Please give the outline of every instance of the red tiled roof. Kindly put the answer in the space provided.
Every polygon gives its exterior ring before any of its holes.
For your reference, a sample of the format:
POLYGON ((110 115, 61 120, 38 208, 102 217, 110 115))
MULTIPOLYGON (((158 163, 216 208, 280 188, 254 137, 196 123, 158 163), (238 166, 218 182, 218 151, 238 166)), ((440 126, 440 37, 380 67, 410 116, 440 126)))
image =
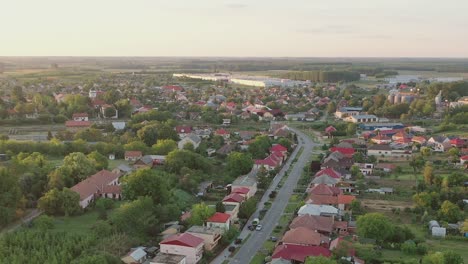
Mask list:
POLYGON ((341 189, 337 187, 332 187, 325 184, 318 184, 309 190, 309 193, 315 195, 321 195, 336 196, 340 194, 341 194, 341 189))
POLYGON ((463 146, 465 143, 465 141, 459 138, 455 138, 455 139, 450 140, 450 144, 458 147, 463 146))
POLYGON ((351 156, 355 153, 355 149, 353 148, 347 148, 337 147, 334 147, 330 148, 331 153, 332 152, 336 152, 336 151, 341 153, 347 156, 351 156))
POLYGON ((232 193, 230 194, 223 199, 223 202, 231 202, 240 203, 244 201, 244 197, 236 193, 232 193))
POLYGON ((310 204, 323 205, 334 205, 338 204, 338 197, 336 196, 319 195, 315 195, 313 194, 308 196, 306 203, 310 204))
POLYGON ((468 155, 466 155, 459 158, 462 160, 468 160, 468 155))
POLYGON ((341 174, 336 171, 332 168, 326 168, 321 170, 315 174, 315 177, 318 177, 323 175, 327 175, 333 178, 339 179, 341 178, 341 174))
POLYGON ((244 194, 245 194, 249 193, 250 189, 246 187, 238 187, 240 188, 235 188, 235 189, 231 191, 231 193, 244 194))
POLYGON ((301 262, 305 261, 306 257, 313 256, 319 256, 330 257, 331 255, 330 250, 320 246, 312 246, 290 245, 284 244, 277 247, 276 248, 272 256, 272 259, 282 258, 288 260, 293 260, 301 262))
POLYGON ((192 128, 189 126, 176 126, 175 130, 176 130, 177 133, 190 133, 192 132, 192 128))
POLYGON ((225 213, 216 212, 214 215, 207 219, 207 222, 224 223, 225 223, 229 220, 231 216, 229 214, 225 213))
POLYGON ((125 151, 125 157, 141 157, 142 155, 142 151, 125 151))
POLYGON ((334 126, 330 126, 326 128, 325 131, 325 132, 330 133, 337 131, 336 128, 332 127, 334 126))
POLYGON ((72 116, 72 118, 84 117, 88 117, 89 116, 88 113, 74 113, 72 116))
POLYGON ((89 121, 78 121, 68 120, 70 121, 66 121, 65 126, 68 127, 89 127, 91 126, 91 122, 89 121))
POLYGON ((225 135, 230 134, 227 130, 223 129, 219 129, 215 131, 215 134, 220 135, 225 135))
POLYGON ((293 219, 293 220, 289 226, 291 228, 303 227, 307 228, 311 230, 315 230, 328 233, 332 232, 333 228, 333 222, 332 218, 328 217, 320 216, 315 216, 306 214, 306 215, 299 216, 293 219))
POLYGON ((113 173, 109 171, 105 170, 101 170, 101 171, 91 176, 72 187, 70 189, 76 192, 80 195, 80 200, 83 200, 105 188, 111 182, 120 177, 120 174, 113 173))
POLYGON ((305 227, 297 227, 286 232, 283 237, 281 241, 285 244, 294 244, 301 245, 318 246, 323 244, 327 244, 330 242, 328 237, 305 227))
POLYGON ((270 148, 270 152, 284 152, 288 150, 288 149, 280 144, 276 144, 274 145, 270 148))
POLYGON ((338 204, 352 204, 350 203, 356 199, 356 197, 352 195, 338 195, 338 204))
POLYGON ((101 193, 114 194, 121 194, 121 186, 117 185, 106 185, 108 186, 104 186, 103 191, 102 189, 101 193))
POLYGON ((184 246, 185 247, 193 247, 191 248, 197 247, 201 244, 203 244, 204 240, 188 233, 181 233, 183 234, 179 234, 173 235, 167 238, 160 242, 160 244, 184 246))

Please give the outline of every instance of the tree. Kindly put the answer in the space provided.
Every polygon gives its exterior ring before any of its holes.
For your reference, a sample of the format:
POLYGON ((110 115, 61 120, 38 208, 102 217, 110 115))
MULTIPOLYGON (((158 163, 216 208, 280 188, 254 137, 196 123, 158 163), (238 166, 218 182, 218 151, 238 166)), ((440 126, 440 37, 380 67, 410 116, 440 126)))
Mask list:
POLYGON ((80 152, 73 152, 66 156, 63 163, 62 167, 64 167, 70 170, 70 174, 73 179, 75 184, 85 179, 91 175, 96 172, 95 164, 82 153, 80 152))
POLYGON ((195 151, 195 147, 194 147, 193 143, 189 142, 186 142, 183 146, 183 150, 184 150, 188 151, 193 152, 195 151))
POLYGON ((253 158, 256 159, 265 158, 271 145, 269 138, 266 136, 257 136, 254 141, 250 144, 249 145, 248 151, 251 153, 253 158))
POLYGON ((149 197, 139 197, 138 199, 121 205, 120 207, 114 210, 110 217, 110 222, 114 225, 117 230, 129 234, 139 236, 144 236, 155 228, 158 222, 153 210, 154 210, 154 205, 153 200, 149 197))
POLYGON ((89 154, 88 154, 87 158, 91 160, 94 164, 96 170, 100 170, 107 169, 108 165, 108 158, 96 151, 94 151, 89 154))
POLYGON ((364 156, 361 152, 357 152, 353 154, 353 158, 354 162, 361 163, 365 162, 364 161, 364 156))
POLYGON ((332 113, 336 112, 336 106, 335 102, 331 101, 327 106, 326 110, 328 114, 334 114, 332 113))
POLYGON ((453 251, 450 250, 443 253, 444 263, 445 264, 464 264, 464 262, 463 257, 459 254, 453 251))
POLYGON ((414 173, 416 173, 418 169, 420 169, 424 166, 425 162, 422 156, 418 156, 418 157, 413 156, 409 164, 413 169, 414 173))
POLYGON ((354 135, 356 134, 357 126, 355 123, 349 123, 347 126, 346 130, 346 134, 350 136, 354 135))
POLYGON ((337 261, 336 261, 332 259, 321 256, 317 257, 307 257, 305 263, 306 264, 337 264, 337 261))
POLYGON ((157 141, 157 143, 152 146, 152 150, 154 154, 159 155, 166 155, 170 152, 177 149, 177 144, 174 140, 170 139, 161 139, 157 141))
POLYGON ((429 254, 423 257, 422 262, 422 264, 445 264, 444 257, 443 253, 441 252, 435 252, 430 254, 429 254))
POLYGON ((46 193, 39 199, 38 204, 38 208, 45 211, 49 215, 63 215, 67 216, 76 214, 80 212, 81 208, 79 204, 80 199, 79 194, 65 187, 62 191, 54 188, 46 193))
POLYGON ((225 210, 225 205, 220 201, 219 200, 216 204, 216 212, 224 213, 226 209, 225 210))
POLYGON ((358 215, 363 213, 364 211, 361 205, 361 202, 358 200, 356 199, 352 201, 350 205, 350 208, 353 214, 354 215, 358 215))
POLYGON ((145 196, 151 198, 154 204, 166 204, 170 197, 170 189, 169 180, 174 179, 174 176, 165 172, 158 170, 152 170, 148 168, 138 170, 129 175, 122 180, 122 194, 125 199, 130 200, 135 200, 141 196, 145 196))
POLYGON ((444 220, 450 223, 455 223, 462 219, 463 219, 463 213, 458 206, 454 204, 447 200, 442 203, 440 210, 438 212, 439 218, 444 220))
POLYGON ((203 203, 196 204, 192 206, 191 215, 191 216, 188 221, 189 221, 190 225, 204 225, 204 224, 208 218, 212 216, 216 211, 215 208, 209 206, 202 202, 203 203))
POLYGON ((424 181, 427 186, 429 186, 433 184, 434 177, 433 172, 433 168, 431 163, 427 162, 424 168, 424 174, 423 172, 424 177, 424 181))
POLYGON ((33 220, 33 225, 34 227, 44 231, 49 229, 53 229, 54 227, 54 219, 51 217, 46 215, 42 215, 33 220))
POLYGON ((238 217, 244 219, 249 219, 252 214, 256 211, 256 207, 258 202, 258 199, 254 197, 252 197, 240 205, 238 217))
POLYGON ((394 227, 390 220, 384 215, 379 213, 368 213, 364 215, 357 218, 357 230, 358 234, 364 237, 374 239, 379 243, 381 243, 385 241, 392 235, 394 227))
POLYGON ((457 148, 453 147, 454 148, 450 148, 448 152, 452 159, 452 162, 457 162, 459 158, 460 152, 461 151, 457 148))
POLYGON ((156 144, 158 137, 158 129, 156 125, 149 125, 145 126, 139 130, 138 129, 137 135, 140 140, 144 142, 147 146, 151 147, 152 145, 156 144))
POLYGON ((226 168, 229 172, 231 176, 237 176, 246 174, 251 171, 253 164, 252 156, 248 153, 233 152, 228 155, 226 168))
POLYGON ((16 176, 6 169, 0 167, 0 227, 4 226, 12 221, 15 217, 15 212, 19 204, 21 196, 21 192, 18 184, 18 180, 16 176))
POLYGON ((429 157, 431 154, 431 150, 432 152, 431 148, 427 147, 422 147, 420 151, 422 156, 427 157, 429 157))

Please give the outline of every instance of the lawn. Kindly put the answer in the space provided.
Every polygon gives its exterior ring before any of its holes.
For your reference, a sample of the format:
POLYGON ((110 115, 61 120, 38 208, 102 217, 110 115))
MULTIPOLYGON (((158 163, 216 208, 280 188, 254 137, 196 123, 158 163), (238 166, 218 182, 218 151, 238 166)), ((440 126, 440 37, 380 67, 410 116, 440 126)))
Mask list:
POLYGON ((55 217, 55 226, 53 230, 57 231, 57 232, 61 231, 78 233, 82 234, 91 233, 91 228, 94 223, 98 220, 98 213, 95 211, 90 211, 78 216, 66 217, 55 217))
POLYGON ((265 259, 266 255, 259 253, 257 253, 254 257, 250 263, 251 264, 261 264, 265 263, 265 259))

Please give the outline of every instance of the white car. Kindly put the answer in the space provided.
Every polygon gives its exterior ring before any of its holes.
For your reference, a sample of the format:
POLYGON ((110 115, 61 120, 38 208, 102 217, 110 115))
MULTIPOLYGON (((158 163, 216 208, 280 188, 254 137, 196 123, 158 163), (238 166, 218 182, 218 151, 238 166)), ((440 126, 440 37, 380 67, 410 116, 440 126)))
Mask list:
POLYGON ((262 229, 262 225, 257 225, 255 229, 258 231, 261 231, 262 229))

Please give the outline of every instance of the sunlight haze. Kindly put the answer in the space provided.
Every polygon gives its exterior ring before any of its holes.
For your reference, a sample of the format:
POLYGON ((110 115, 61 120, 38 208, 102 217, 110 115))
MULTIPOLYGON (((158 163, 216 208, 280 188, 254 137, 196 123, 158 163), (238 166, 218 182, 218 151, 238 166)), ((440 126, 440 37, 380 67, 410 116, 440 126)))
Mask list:
POLYGON ((4 0, 1 5, 0 28, 0 56, 233 56, 348 57, 468 57, 468 2, 461 0, 434 1, 430 0, 330 0, 303 0, 283 1, 261 0, 249 1, 201 0, 197 1, 165 0, 93 0, 72 1, 46 0, 4 0))

